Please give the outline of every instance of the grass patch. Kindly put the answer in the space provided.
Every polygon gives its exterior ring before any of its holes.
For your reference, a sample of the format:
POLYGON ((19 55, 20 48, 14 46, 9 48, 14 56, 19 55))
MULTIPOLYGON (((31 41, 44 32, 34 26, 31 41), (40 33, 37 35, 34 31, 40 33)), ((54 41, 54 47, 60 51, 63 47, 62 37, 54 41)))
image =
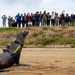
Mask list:
POLYGON ((37 31, 39 32, 34 32, 32 35, 32 37, 36 38, 38 36, 44 34, 44 32, 42 31, 37 31))
POLYGON ((40 45, 44 46, 51 45, 58 45, 56 44, 63 45, 71 45, 73 48, 75 44, 75 38, 57 38, 59 37, 55 38, 46 38, 42 37, 44 38, 37 38, 33 40, 30 40, 28 44, 29 45, 40 45))
POLYGON ((32 37, 36 38, 39 34, 35 32, 35 33, 32 34, 32 37))
POLYGON ((42 30, 46 30, 46 31, 50 28, 48 27, 43 27, 42 30))
POLYGON ((69 30, 67 33, 71 32, 75 32, 75 30, 69 30))
POLYGON ((61 39, 60 39, 58 43, 61 44, 67 44, 71 45, 71 44, 75 45, 75 38, 63 38, 61 39))
POLYGON ((24 30, 28 30, 31 32, 29 34, 31 35, 27 35, 27 37, 25 39, 24 45, 37 45, 35 46, 39 45, 43 46, 52 45, 58 45, 56 44, 63 45, 71 45, 71 47, 75 47, 75 37, 74 39, 75 36, 71 36, 74 35, 75 30, 73 29, 74 30, 70 30, 66 31, 65 29, 65 32, 63 28, 63 32, 60 28, 57 30, 54 29, 56 28, 47 27, 37 28, 37 26, 35 30, 35 27, 28 27, 26 28, 0 28, 0 34, 2 37, 1 38, 8 38, 8 40, 3 40, 5 39, 1 40, 0 38, 0 43, 1 46, 5 46, 9 44, 13 41, 13 39, 9 40, 11 39, 9 38, 16 37, 18 33, 24 30))
POLYGON ((36 38, 36 39, 32 41, 32 39, 29 43, 29 44, 40 45, 44 46, 57 43, 57 41, 56 43, 57 39, 51 38, 36 38))
POLYGON ((15 34, 16 33, 17 34, 23 30, 19 28, 0 28, 0 33, 7 32, 8 33, 7 36, 9 33, 12 34, 10 33, 15 34))
POLYGON ((57 34, 52 35, 53 38, 63 38, 63 33, 59 34, 55 33, 57 34))
POLYGON ((46 46, 47 45, 54 44, 56 41, 56 39, 52 38, 45 38, 41 39, 41 42, 42 40, 41 45, 46 46))
POLYGON ((11 40, 2 40, 4 41, 0 41, 0 45, 2 46, 6 46, 12 42, 11 40))

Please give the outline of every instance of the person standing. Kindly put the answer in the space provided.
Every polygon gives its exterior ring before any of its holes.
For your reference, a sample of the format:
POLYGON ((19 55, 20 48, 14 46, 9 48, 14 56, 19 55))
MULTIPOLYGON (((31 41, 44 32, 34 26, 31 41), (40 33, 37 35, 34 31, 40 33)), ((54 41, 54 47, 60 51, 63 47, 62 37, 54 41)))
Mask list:
POLYGON ((28 27, 29 23, 31 20, 30 13, 27 13, 26 18, 27 26, 25 27, 28 27))
POLYGON ((51 17, 48 11, 47 16, 47 26, 50 26, 50 21, 51 17))
MULTIPOLYGON (((22 27, 25 27, 24 21, 24 17, 22 13, 21 15, 20 24, 21 25, 22 24, 22 27)), ((20 26, 20 27, 21 27, 21 26, 20 26)))
POLYGON ((59 24, 59 17, 57 12, 55 15, 55 25, 58 26, 59 24))
POLYGON ((35 26, 35 14, 32 14, 32 25, 35 26))
POLYGON ((55 23, 55 15, 54 11, 52 11, 51 18, 51 25, 53 25, 54 27, 55 23))
POLYGON ((8 20, 8 26, 9 28, 13 25, 11 24, 12 20, 10 16, 9 15, 8 20))
POLYGON ((26 13, 24 13, 24 26, 27 27, 27 22, 26 17, 26 13))
POLYGON ((47 24, 47 15, 45 10, 42 16, 43 27, 44 26, 48 25, 47 24))
POLYGON ((65 17, 65 24, 69 26, 70 24, 70 18, 68 12, 65 17))
POLYGON ((62 11, 61 18, 61 25, 64 26, 65 26, 65 15, 62 11))
POLYGON ((74 26, 74 14, 71 14, 70 19, 70 25, 73 26, 74 26))
POLYGON ((16 21, 18 27, 20 28, 21 22, 20 24, 21 17, 19 12, 15 17, 16 21))
POLYGON ((40 15, 38 11, 37 11, 35 16, 36 22, 36 26, 39 26, 40 22, 40 15))
POLYGON ((43 17, 42 11, 40 11, 40 26, 44 25, 43 24, 42 19, 42 15, 43 17))
POLYGON ((4 15, 1 17, 3 21, 2 24, 3 22, 3 28, 6 28, 6 19, 7 19, 6 15, 4 15))

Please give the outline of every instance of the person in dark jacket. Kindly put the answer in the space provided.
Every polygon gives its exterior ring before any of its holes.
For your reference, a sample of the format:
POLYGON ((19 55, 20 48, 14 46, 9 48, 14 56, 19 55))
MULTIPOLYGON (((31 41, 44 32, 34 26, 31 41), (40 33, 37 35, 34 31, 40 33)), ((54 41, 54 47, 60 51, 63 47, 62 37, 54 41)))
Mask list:
POLYGON ((32 14, 31 20, 32 22, 33 27, 35 24, 35 14, 32 14))
POLYGON ((71 14, 70 19, 70 25, 73 26, 74 26, 74 20, 75 22, 74 15, 75 14, 71 14))
POLYGON ((37 11, 35 15, 36 22, 36 26, 39 26, 40 22, 40 15, 38 11, 37 11))
POLYGON ((70 19, 69 14, 66 14, 65 21, 66 25, 69 25, 70 21, 70 19))
POLYGON ((47 26, 50 26, 50 21, 51 17, 49 13, 47 13, 47 26))
POLYGON ((62 11, 61 18, 61 25, 64 26, 65 26, 65 15, 62 11))
POLYGON ((23 14, 21 14, 20 25, 22 24, 22 27, 25 27, 24 18, 23 14))

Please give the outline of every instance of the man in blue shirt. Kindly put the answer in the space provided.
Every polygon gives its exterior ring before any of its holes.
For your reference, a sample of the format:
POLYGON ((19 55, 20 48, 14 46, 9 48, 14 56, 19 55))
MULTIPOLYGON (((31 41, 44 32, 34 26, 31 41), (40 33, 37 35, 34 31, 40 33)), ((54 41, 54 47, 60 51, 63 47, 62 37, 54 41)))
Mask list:
POLYGON ((19 12, 15 17, 18 27, 20 27, 21 23, 20 24, 21 17, 19 12))

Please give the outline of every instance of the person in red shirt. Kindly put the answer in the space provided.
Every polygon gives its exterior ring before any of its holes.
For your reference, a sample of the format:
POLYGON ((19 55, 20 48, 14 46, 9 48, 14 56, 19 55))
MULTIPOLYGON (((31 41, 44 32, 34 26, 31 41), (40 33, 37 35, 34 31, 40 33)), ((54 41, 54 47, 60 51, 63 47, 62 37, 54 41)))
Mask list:
POLYGON ((28 28, 28 22, 32 21, 31 20, 30 13, 28 13, 26 17, 27 25, 28 28))

